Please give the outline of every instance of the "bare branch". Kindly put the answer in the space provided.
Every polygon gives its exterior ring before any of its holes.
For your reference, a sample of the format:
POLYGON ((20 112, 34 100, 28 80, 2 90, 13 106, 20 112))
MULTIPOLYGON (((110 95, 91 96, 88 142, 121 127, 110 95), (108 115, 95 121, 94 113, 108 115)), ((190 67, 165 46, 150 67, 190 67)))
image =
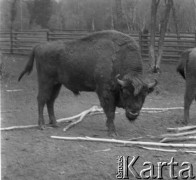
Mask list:
POLYGON ((168 131, 173 131, 177 132, 189 130, 193 130, 196 129, 196 126, 187 126, 183 127, 171 128, 167 128, 168 131))
POLYGON ((20 129, 26 129, 31 128, 38 127, 38 125, 27 125, 25 126, 14 126, 2 128, 0 128, 1 131, 6 131, 20 129))
POLYGON ((55 136, 51 136, 51 138, 55 139, 64 140, 68 140, 75 141, 73 140, 79 141, 77 140, 82 141, 90 141, 95 142, 112 143, 118 143, 128 145, 128 144, 133 145, 141 145, 156 146, 171 147, 188 148, 196 148, 196 144, 182 144, 162 143, 151 142, 135 141, 122 140, 114 139, 97 138, 89 137, 71 137, 55 136))
POLYGON ((160 136, 162 137, 173 137, 184 136, 194 134, 196 134, 196 130, 193 131, 185 132, 173 134, 164 134, 160 136))
POLYGON ((157 0, 156 2, 156 6, 158 6, 160 1, 161 0, 157 0))
POLYGON ((169 19, 171 9, 172 5, 172 0, 168 0, 167 4, 166 5, 164 15, 161 20, 160 36, 158 44, 158 55, 156 63, 155 68, 156 71, 160 69, 161 60, 162 60, 163 49, 165 34, 167 30, 167 26, 169 19))
POLYGON ((165 142, 163 143, 168 142, 179 141, 183 142, 182 141, 192 140, 196 140, 196 136, 187 136, 183 137, 167 137, 161 140, 160 142, 162 143, 165 142))
POLYGON ((141 148, 149 150, 159 151, 166 152, 179 152, 192 153, 196 154, 196 151, 192 150, 182 150, 168 149, 157 148, 145 147, 141 147, 141 148))
POLYGON ((175 26, 176 33, 177 35, 178 42, 179 44, 180 36, 178 28, 178 22, 176 14, 176 11, 173 0, 171 0, 172 6, 172 14, 175 26))

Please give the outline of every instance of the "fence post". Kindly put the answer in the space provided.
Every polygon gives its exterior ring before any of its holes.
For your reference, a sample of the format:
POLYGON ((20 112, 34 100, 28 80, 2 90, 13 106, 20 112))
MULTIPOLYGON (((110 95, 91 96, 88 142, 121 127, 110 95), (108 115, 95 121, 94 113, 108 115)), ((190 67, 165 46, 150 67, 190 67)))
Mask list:
POLYGON ((13 54, 13 30, 11 28, 10 35, 10 53, 13 54))
POLYGON ((49 32, 49 30, 47 30, 46 33, 47 41, 50 41, 49 32))
POLYGON ((143 52, 142 47, 142 31, 139 31, 139 41, 141 56, 142 54, 142 50, 143 52))
POLYGON ((195 31, 195 47, 196 45, 196 29, 195 31))
MULTIPOLYGON (((18 48, 18 44, 17 39, 18 38, 17 35, 18 35, 17 32, 14 32, 13 35, 13 46, 12 47, 14 51, 14 48, 18 48)), ((14 53, 14 52, 13 51, 13 53, 14 53)))

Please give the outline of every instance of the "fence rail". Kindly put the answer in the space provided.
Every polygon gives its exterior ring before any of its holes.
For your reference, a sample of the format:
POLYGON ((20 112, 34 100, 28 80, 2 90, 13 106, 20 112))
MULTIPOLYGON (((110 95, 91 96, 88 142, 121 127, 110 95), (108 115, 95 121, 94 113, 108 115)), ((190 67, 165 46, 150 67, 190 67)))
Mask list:
MULTIPOLYGON (((50 41, 60 40, 67 41, 75 39, 78 39, 90 33, 89 31, 85 30, 77 30, 57 31, 51 32, 47 30, 43 30, 39 31, 33 31, 15 32, 9 33, 11 32, 0 32, 0 50, 2 53, 13 54, 17 54, 28 55, 32 49, 32 47, 36 45, 37 44, 45 42, 50 41)), ((170 34, 166 35, 164 42, 163 55, 163 59, 166 60, 174 61, 178 60, 181 51, 188 48, 196 47, 196 33, 188 33, 190 34, 181 33, 179 37, 175 34, 170 34)), ((140 45, 141 53, 144 58, 148 58, 149 54, 149 42, 150 38, 149 34, 144 34, 138 33, 140 34, 130 34, 139 44, 140 45)), ((156 35, 155 42, 155 51, 159 50, 158 49, 158 43, 159 35, 156 35)))

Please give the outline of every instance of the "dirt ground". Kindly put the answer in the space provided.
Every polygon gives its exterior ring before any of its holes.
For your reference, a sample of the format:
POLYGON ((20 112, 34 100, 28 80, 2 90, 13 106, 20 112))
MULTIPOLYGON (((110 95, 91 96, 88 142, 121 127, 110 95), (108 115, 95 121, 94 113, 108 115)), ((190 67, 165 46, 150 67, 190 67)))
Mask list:
MULTIPOLYGON (((91 142, 54 140, 49 137, 53 135, 64 136, 87 136, 103 138, 108 138, 105 123, 105 115, 98 115, 86 117, 83 122, 70 129, 66 132, 62 132, 67 123, 61 123, 59 128, 48 128, 42 131, 36 128, 21 130, 6 131, 1 132, 1 163, 2 179, 7 180, 78 180, 105 180, 116 179, 117 170, 118 166, 117 161, 117 156, 141 156, 135 165, 138 172, 142 169, 144 169, 143 162, 149 161, 155 164, 155 169, 157 169, 157 162, 170 161, 172 157, 180 164, 185 161, 192 163, 195 176, 196 174, 196 155, 180 152, 175 153, 152 151, 147 150, 134 146, 126 146, 118 144, 91 142)), ((19 84, 17 81, 18 76, 24 67, 28 58, 20 56, 4 56, 3 59, 4 68, 3 77, 1 81, 1 105, 2 111, 1 126, 5 127, 19 125, 28 125, 37 123, 37 100, 36 102, 37 90, 36 72, 35 68, 30 76, 25 76, 19 84), (20 91, 8 91, 17 89, 20 91)), ((146 137, 145 141, 151 141, 146 135, 157 136, 167 132, 166 127, 173 127, 182 126, 181 122, 183 115, 183 110, 179 110, 167 111, 163 113, 141 113, 137 120, 132 123, 127 121, 123 110, 117 109, 120 113, 116 115, 115 123, 118 135, 118 139, 128 139, 141 136, 146 137)), ((183 107, 184 81, 176 72, 176 64, 162 64, 162 72, 159 78, 159 84, 154 92, 148 96, 143 107, 183 107)), ((94 105, 99 105, 98 99, 95 93, 88 93, 84 92, 79 96, 74 96, 69 90, 62 88, 59 96, 55 104, 55 110, 57 118, 69 117, 89 108, 94 105)), ((193 102, 190 113, 191 119, 190 124, 196 124, 196 103, 193 102)), ((168 167, 163 167, 163 174, 164 179, 170 179, 168 167)), ((175 168, 176 175, 181 167, 181 166, 175 168)), ((48 116, 45 110, 45 119, 48 123, 48 116)), ((135 179, 130 172, 129 179, 135 179)))

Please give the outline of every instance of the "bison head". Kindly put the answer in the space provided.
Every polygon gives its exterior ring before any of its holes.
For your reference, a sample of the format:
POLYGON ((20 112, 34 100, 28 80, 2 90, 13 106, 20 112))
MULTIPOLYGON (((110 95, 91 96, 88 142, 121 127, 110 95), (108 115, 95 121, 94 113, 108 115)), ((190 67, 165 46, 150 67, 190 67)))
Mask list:
POLYGON ((154 88, 157 84, 157 80, 153 83, 148 84, 144 83, 140 77, 126 77, 126 76, 122 79, 124 80, 120 80, 117 76, 117 81, 120 86, 120 103, 125 110, 126 112, 126 116, 131 122, 131 120, 135 120, 139 114, 145 100, 146 96, 154 90, 154 88))

